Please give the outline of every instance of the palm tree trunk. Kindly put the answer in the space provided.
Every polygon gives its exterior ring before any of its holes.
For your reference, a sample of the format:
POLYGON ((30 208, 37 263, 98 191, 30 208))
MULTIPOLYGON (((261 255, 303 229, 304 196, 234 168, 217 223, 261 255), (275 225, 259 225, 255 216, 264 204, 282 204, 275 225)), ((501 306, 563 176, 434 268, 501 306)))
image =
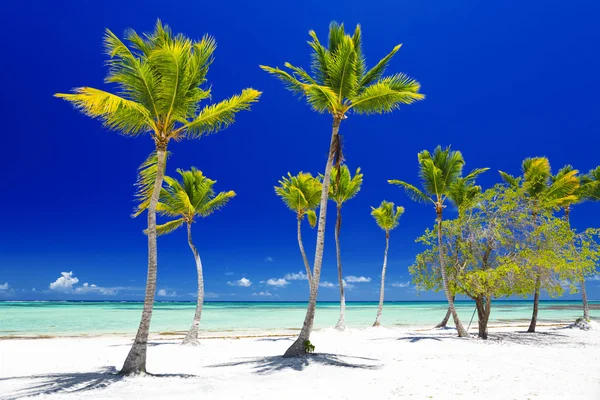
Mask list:
POLYGON ((491 310, 491 302, 489 296, 480 296, 475 299, 478 316, 478 334, 479 338, 484 339, 488 339, 488 325, 489 317, 491 310))
MULTIPOLYGON (((442 328, 447 326, 447 323, 451 314, 451 310, 449 306, 446 313, 446 314, 443 320, 437 325, 433 328, 442 328)), ((455 295, 453 295, 452 297, 453 303, 455 299, 455 295)))
POLYGON ((536 275, 535 289, 534 296, 534 303, 532 317, 529 328, 527 332, 534 333, 536 328, 537 320, 539 305, 541 278, 539 270, 536 275))
POLYGON ((582 298, 583 308, 584 318, 586 321, 590 321, 590 316, 589 307, 586 290, 585 283, 585 278, 582 278, 580 283, 581 287, 582 298))
POLYGON ((384 254, 384 258, 381 279, 380 293, 379 304, 378 309, 375 322, 374 321, 373 328, 381 325, 380 321, 383 307, 384 299, 384 291, 385 277, 387 265, 387 258, 389 246, 389 231, 386 231, 386 244, 384 254))
POLYGON ((146 288, 142 316, 141 321, 135 339, 122 368, 119 374, 126 375, 146 372, 146 364, 147 344, 156 290, 157 268, 157 245, 156 222, 156 209, 164 176, 164 172, 166 159, 166 145, 157 145, 156 149, 157 153, 157 167, 156 178, 147 211, 148 215, 148 225, 147 229, 148 245, 148 266, 146 288))
POLYGON ((345 330, 345 302, 344 285, 342 269, 340 246, 339 237, 341 226, 342 219, 341 214, 341 206, 339 203, 337 206, 337 218, 335 232, 336 250, 338 273, 338 280, 340 291, 340 316, 335 328, 339 330, 345 330))
POLYGON ((442 243, 442 213, 441 208, 437 212, 438 216, 437 220, 438 230, 438 242, 440 263, 440 267, 442 278, 443 285, 445 294, 448 302, 450 311, 452 315, 459 337, 469 337, 467 332, 461 322, 455 309, 454 304, 454 299, 450 292, 447 277, 444 260, 444 255, 442 243))
POLYGON ((199 345, 198 338, 198 334, 202 311, 204 295, 204 289, 202 263, 199 254, 192 240, 191 223, 187 223, 188 242, 189 246, 193 253, 197 270, 198 287, 197 296, 197 304, 192 325, 182 343, 184 345, 190 345, 195 346, 199 345))
POLYGON ((312 280, 308 307, 302 329, 297 339, 287 350, 284 354, 284 357, 292 357, 306 354, 305 341, 309 340, 314 321, 315 311, 323 257, 325 233, 326 217, 331 171, 334 157, 335 147, 341 119, 338 117, 334 117, 332 129, 332 134, 328 156, 323 179, 319 216, 316 248, 315 250, 314 271, 312 280))
POLYGON ((297 238, 300 250, 306 270, 308 283, 309 283, 309 291, 312 285, 312 277, 310 265, 304 248, 302 239, 301 228, 302 216, 298 213, 297 220, 297 238))

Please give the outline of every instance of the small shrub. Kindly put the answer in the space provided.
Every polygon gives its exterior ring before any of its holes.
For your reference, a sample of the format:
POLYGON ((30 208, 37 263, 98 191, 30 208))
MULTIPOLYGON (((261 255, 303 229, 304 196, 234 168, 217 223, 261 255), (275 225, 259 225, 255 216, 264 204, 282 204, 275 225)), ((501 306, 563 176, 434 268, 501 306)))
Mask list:
POLYGON ((314 352, 315 348, 316 347, 312 344, 311 344, 310 340, 305 340, 303 343, 305 352, 307 353, 311 353, 314 352))

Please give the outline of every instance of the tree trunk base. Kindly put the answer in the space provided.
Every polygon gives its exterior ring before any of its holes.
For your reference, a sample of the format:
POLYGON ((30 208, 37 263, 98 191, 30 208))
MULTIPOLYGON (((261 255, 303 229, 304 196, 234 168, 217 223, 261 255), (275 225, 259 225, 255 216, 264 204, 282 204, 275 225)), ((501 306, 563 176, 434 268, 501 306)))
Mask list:
POLYGON ((372 326, 373 327, 380 327, 381 325, 380 321, 377 320, 377 322, 376 320, 372 326))
POLYGON ((122 368, 119 373, 120 375, 124 376, 142 374, 146 374, 146 358, 147 344, 139 343, 135 341, 126 359, 122 368))
POLYGON ((340 319, 337 323, 335 327, 336 330, 343 331, 347 328, 345 326, 345 322, 344 320, 340 318, 340 319))
POLYGON ((285 358, 303 356, 307 354, 304 344, 305 339, 301 339, 300 336, 286 351, 283 356, 285 358))
POLYGON ((200 346, 200 341, 199 343, 198 339, 188 338, 187 337, 182 341, 181 345, 183 346, 187 346, 194 347, 200 346))

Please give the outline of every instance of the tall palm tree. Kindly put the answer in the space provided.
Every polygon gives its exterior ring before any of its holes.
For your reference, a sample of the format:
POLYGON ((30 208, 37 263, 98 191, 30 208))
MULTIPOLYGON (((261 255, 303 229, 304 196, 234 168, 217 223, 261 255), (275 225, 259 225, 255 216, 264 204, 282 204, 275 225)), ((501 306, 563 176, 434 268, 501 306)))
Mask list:
MULTIPOLYGON (((437 222, 439 256, 440 268, 444 290, 459 337, 468 337, 468 334, 461 322, 455 309, 453 297, 450 290, 444 259, 442 240, 442 219, 445 200, 449 200, 453 185, 461 178, 465 161, 460 151, 451 151, 450 147, 443 149, 439 145, 432 153, 426 150, 418 153, 419 174, 423 191, 408 183, 398 180, 388 180, 389 183, 402 186, 409 197, 415 201, 426 203, 432 202, 436 210, 437 222)), ((474 170, 463 178, 468 182, 473 181, 478 175, 487 170, 487 168, 474 170)))
POLYGON ((375 327, 380 326, 381 322, 380 323, 384 300, 384 289, 387 264, 387 259, 389 247, 389 241, 390 231, 394 229, 398 226, 400 217, 404 212, 404 208, 400 206, 397 206, 394 211, 394 203, 392 202, 382 201, 381 205, 377 208, 371 207, 372 209, 371 215, 373 216, 378 226, 385 231, 386 237, 386 243, 381 278, 380 294, 379 303, 376 319, 373 325, 375 327))
POLYGON ((335 232, 336 250, 338 273, 338 282, 340 290, 340 316, 335 328, 341 330, 345 330, 345 304, 344 283, 342 269, 340 245, 339 237, 341 228, 342 218, 341 212, 342 206, 345 202, 355 197, 360 190, 364 176, 360 172, 360 168, 357 169, 353 178, 346 164, 339 167, 331 170, 331 179, 329 193, 329 198, 336 203, 337 213, 335 232))
POLYGON ((340 124, 350 113, 363 114, 379 114, 394 111, 402 104, 411 104, 425 97, 419 92, 420 84, 402 73, 384 77, 385 69, 396 52, 401 48, 397 46, 371 69, 367 69, 362 49, 362 33, 358 24, 352 36, 345 33, 344 26, 332 21, 329 28, 328 47, 322 45, 314 31, 308 32, 312 39, 309 43, 312 50, 312 75, 302 68, 284 63, 290 72, 262 65, 261 68, 281 80, 289 90, 306 98, 312 109, 320 113, 329 113, 333 119, 331 140, 325 169, 321 196, 315 259, 313 267, 313 282, 307 311, 303 326, 298 338, 283 356, 295 356, 306 354, 305 342, 309 341, 310 334, 312 330, 323 257, 325 226, 331 169, 334 163, 339 167, 341 159, 341 139, 339 133, 340 124))
POLYGON ((170 28, 157 20, 154 32, 141 36, 131 29, 126 32, 127 45, 108 29, 103 40, 108 59, 109 71, 105 81, 116 85, 118 90, 114 93, 88 87, 79 87, 69 94, 58 93, 54 96, 67 100, 89 117, 101 119, 105 127, 131 137, 148 134, 155 144, 157 161, 156 174, 151 193, 146 205, 148 212, 148 271, 142 318, 132 347, 121 370, 122 374, 146 372, 147 343, 156 287, 157 261, 156 236, 156 208, 162 184, 168 143, 172 140, 180 140, 186 138, 199 138, 203 135, 216 132, 232 124, 237 112, 250 109, 251 104, 257 101, 261 93, 253 89, 246 89, 240 94, 215 104, 200 107, 200 102, 210 97, 210 89, 202 89, 209 67, 212 63, 216 44, 212 37, 206 36, 196 42, 180 34, 174 35, 170 28))
MULTIPOLYGON (((460 218, 468 208, 472 205, 473 199, 481 193, 481 186, 476 185, 472 182, 463 177, 456 180, 450 187, 448 198, 456 207, 460 218)), ((449 306, 446 314, 443 320, 434 328, 442 328, 447 326, 447 323, 451 315, 451 310, 449 306)), ((452 299, 455 300, 455 294, 452 292, 452 299)))
POLYGON ((309 173, 300 172, 298 175, 293 176, 288 172, 288 178, 283 177, 279 182, 280 185, 275 187, 276 194, 281 198, 288 208, 296 213, 297 221, 297 238, 301 254, 305 267, 310 290, 313 284, 310 264, 306 255, 302 239, 301 228, 301 224, 305 216, 307 216, 310 226, 314 228, 316 224, 316 215, 315 210, 319 205, 322 185, 319 179, 314 177, 309 173))
MULTIPOLYGON (((580 186, 577 174, 578 170, 570 170, 553 180, 550 163, 548 159, 544 157, 536 157, 534 158, 526 158, 522 164, 522 177, 515 177, 499 170, 501 176, 506 183, 516 188, 523 188, 526 198, 530 199, 532 206, 532 217, 536 225, 539 214, 545 210, 556 208, 576 202, 578 197, 573 194, 580 186)), ((542 282, 542 272, 539 266, 534 266, 533 271, 535 277, 534 296, 534 302, 532 316, 528 332, 535 333, 539 306, 539 300, 542 282)))
POLYGON ((157 209, 158 214, 174 218, 172 220, 156 227, 158 236, 173 232, 185 223, 187 227, 188 244, 193 254, 196 265, 198 285, 197 296, 197 304, 192 324, 182 344, 187 345, 198 345, 198 334, 204 299, 204 284, 201 258, 197 249, 192 240, 192 225, 197 217, 207 217, 227 204, 229 200, 236 195, 234 191, 215 193, 213 187, 216 182, 204 176, 202 172, 193 167, 188 172, 177 168, 177 172, 181 175, 181 181, 167 176, 164 179, 167 186, 162 190, 157 209))

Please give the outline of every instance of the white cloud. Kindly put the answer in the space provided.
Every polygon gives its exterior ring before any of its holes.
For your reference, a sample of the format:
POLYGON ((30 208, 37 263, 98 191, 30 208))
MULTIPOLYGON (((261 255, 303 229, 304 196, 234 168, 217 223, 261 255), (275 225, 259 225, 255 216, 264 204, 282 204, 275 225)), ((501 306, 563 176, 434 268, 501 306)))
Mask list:
POLYGON ((78 278, 74 277, 72 271, 70 272, 61 272, 61 277, 57 278, 57 280, 53 282, 49 285, 50 290, 61 291, 70 291, 74 285, 79 282, 78 278))
POLYGON ((158 292, 158 296, 163 297, 176 297, 177 295, 176 291, 171 291, 164 289, 160 289, 158 292))
POLYGON ((0 285, 0 290, 7 290, 9 289, 9 285, 6 281, 6 283, 0 285))
POLYGON ((83 286, 75 288, 74 293, 77 294, 90 294, 92 293, 106 295, 117 295, 117 288, 110 288, 98 287, 97 285, 93 284, 84 283, 83 286))
POLYGON ((252 285, 252 282, 248 279, 244 277, 240 279, 235 281, 228 281, 227 284, 231 286, 235 286, 248 287, 252 285))
POLYGON ((600 281, 600 275, 596 274, 596 275, 591 276, 587 278, 586 279, 586 280, 591 281, 600 281))
POLYGON ((266 291, 258 293, 253 293, 252 296, 258 296, 269 297, 273 295, 270 292, 266 291))
POLYGON ((286 280, 282 278, 274 279, 276 278, 271 278, 266 281, 266 284, 271 286, 282 287, 286 286, 289 282, 286 280))
POLYGON ((342 283, 345 289, 349 289, 349 290, 355 287, 356 286, 352 284, 347 282, 344 278, 342 281, 342 283))
POLYGON ((320 282, 319 286, 321 287, 328 288, 332 288, 336 287, 336 285, 328 281, 322 281, 324 282, 320 282))
POLYGON ((392 287, 404 288, 409 286, 410 285, 410 281, 405 281, 407 282, 396 282, 391 284, 392 287))
POLYGON ((274 259, 270 256, 267 257, 263 260, 266 262, 274 262, 274 259))
POLYGON ((371 282, 371 278, 369 277, 359 276, 361 277, 351 276, 347 276, 345 279, 346 282, 351 283, 366 283, 371 282))
POLYGON ((305 280, 307 279, 307 275, 301 271, 297 272, 299 273, 289 273, 284 276, 284 279, 289 281, 296 280, 305 280))

